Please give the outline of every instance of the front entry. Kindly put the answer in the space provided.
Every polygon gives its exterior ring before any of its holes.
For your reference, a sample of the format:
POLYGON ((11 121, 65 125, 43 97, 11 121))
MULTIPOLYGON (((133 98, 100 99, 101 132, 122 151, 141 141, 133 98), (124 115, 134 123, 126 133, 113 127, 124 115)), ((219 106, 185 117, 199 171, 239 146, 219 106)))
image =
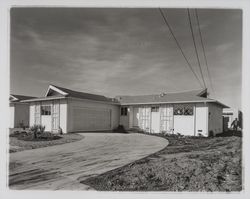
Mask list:
POLYGON ((52 124, 51 109, 51 105, 41 105, 41 123, 44 127, 45 125, 45 131, 47 131, 51 132, 52 128, 52 124))
POLYGON ((151 132, 154 133, 159 133, 160 131, 160 116, 159 107, 151 107, 151 132))

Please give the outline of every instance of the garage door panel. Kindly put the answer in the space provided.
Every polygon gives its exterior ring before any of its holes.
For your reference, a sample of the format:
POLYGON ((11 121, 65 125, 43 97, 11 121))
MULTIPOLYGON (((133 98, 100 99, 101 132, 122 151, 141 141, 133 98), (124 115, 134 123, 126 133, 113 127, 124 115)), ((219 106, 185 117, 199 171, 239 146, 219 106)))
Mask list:
POLYGON ((111 128, 111 110, 109 109, 104 109, 88 108, 74 107, 73 112, 73 127, 74 131, 87 131, 106 130, 110 130, 111 128))

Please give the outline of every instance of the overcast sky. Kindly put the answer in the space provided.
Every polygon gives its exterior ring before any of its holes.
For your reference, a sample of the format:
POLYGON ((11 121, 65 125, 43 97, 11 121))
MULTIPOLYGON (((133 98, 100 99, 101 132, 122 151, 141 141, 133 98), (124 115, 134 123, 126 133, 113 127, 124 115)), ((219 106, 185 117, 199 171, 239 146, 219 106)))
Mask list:
MULTIPOLYGON (((174 92, 188 90, 200 89, 200 85, 188 67, 160 14, 158 9, 110 9, 52 8, 13 8, 11 12, 11 54, 10 77, 11 93, 35 96, 44 96, 49 83, 75 90, 105 95, 111 97, 118 95, 128 95, 155 94, 163 92, 174 92)), ((206 83, 210 92, 210 97, 218 100, 234 108, 241 108, 241 77, 242 31, 242 14, 240 10, 217 10, 199 9, 198 11, 205 48, 214 91, 211 91, 201 47, 194 13, 191 9, 191 15, 206 83)), ((200 75, 189 26, 186 9, 164 9, 170 24, 187 57, 198 75, 200 75)))

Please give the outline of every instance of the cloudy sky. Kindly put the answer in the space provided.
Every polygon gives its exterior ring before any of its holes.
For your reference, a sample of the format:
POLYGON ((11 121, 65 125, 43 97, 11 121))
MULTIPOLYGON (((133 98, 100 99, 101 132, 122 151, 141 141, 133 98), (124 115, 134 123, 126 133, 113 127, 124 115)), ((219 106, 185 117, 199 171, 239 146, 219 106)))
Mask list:
MULTIPOLYGON (((38 96, 43 96, 49 83, 76 90, 109 96, 124 95, 156 94, 163 92, 176 92, 186 90, 200 89, 200 86, 186 63, 162 18, 158 9, 147 9, 67 8, 12 8, 11 13, 11 54, 10 77, 11 93, 38 96)), ((191 16, 205 80, 211 97, 235 108, 241 108, 241 94, 242 14, 240 10, 219 10, 199 9, 198 14, 214 91, 210 85, 200 43, 196 20, 192 9, 191 16)), ((194 70, 201 79, 195 53, 186 9, 163 9, 176 36, 194 70)))

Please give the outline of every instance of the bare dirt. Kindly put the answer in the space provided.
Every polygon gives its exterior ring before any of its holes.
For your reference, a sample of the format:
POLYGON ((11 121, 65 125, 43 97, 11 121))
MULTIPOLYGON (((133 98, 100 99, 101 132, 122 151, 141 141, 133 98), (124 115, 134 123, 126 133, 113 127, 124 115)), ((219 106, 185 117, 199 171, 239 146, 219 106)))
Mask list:
POLYGON ((14 137, 10 136, 9 139, 10 147, 9 151, 10 153, 14 153, 20 151, 28 150, 33 149, 46 147, 50 146, 63 144, 73 142, 78 141, 84 138, 84 137, 78 134, 63 134, 65 135, 60 135, 60 139, 48 140, 26 140, 18 139, 18 137, 14 137))
POLYGON ((60 189, 69 190, 87 190, 92 188, 87 185, 80 183, 80 181, 123 166, 156 152, 166 147, 168 143, 167 139, 140 134, 103 133, 80 133, 85 138, 76 142, 42 148, 22 151, 10 154, 9 177, 9 187, 12 189, 24 190, 22 189, 51 190, 56 190, 60 189))
POLYGON ((169 145, 161 151, 123 167, 107 172, 98 176, 92 177, 81 181, 83 184, 88 185, 97 190, 108 191, 209 191, 218 191, 223 192, 238 191, 242 191, 242 167, 241 163, 242 155, 242 141, 240 137, 233 136, 229 137, 217 137, 213 138, 195 137, 188 137, 166 136, 169 141, 169 145))

